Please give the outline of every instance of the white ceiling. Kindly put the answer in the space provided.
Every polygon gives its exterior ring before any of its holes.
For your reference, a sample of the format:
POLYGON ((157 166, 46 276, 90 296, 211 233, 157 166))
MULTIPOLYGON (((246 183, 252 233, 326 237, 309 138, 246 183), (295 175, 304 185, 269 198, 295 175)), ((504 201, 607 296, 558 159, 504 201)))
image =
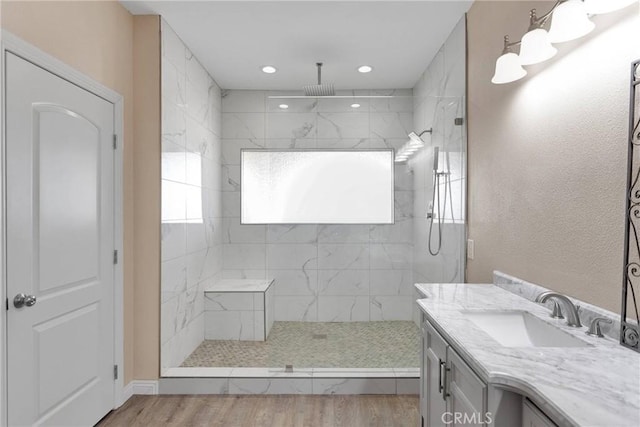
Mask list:
POLYGON ((167 21, 223 89, 251 89, 300 90, 303 85, 316 83, 315 62, 324 62, 322 82, 333 83, 337 89, 412 88, 456 24, 470 7, 472 1, 447 0, 433 1, 170 1, 120 1, 132 14, 159 14, 167 21), (269 64, 278 68, 278 72, 270 75, 262 73, 260 67, 269 64), (358 73, 356 67, 364 64, 374 66, 374 71, 367 74, 358 73))

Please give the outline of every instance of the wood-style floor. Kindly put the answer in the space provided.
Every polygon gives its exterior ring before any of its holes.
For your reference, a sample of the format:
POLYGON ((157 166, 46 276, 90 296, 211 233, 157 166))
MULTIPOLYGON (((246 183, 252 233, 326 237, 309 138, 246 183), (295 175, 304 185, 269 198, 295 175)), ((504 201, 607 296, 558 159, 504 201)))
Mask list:
POLYGON ((308 427, 339 426, 351 427, 368 426, 391 427, 419 427, 419 400, 418 396, 364 395, 332 396, 318 395, 275 395, 267 396, 245 395, 164 395, 162 396, 134 396, 120 408, 106 416, 97 426, 103 427, 122 426, 178 426, 182 427, 211 426, 238 427, 250 426, 263 427, 308 427))

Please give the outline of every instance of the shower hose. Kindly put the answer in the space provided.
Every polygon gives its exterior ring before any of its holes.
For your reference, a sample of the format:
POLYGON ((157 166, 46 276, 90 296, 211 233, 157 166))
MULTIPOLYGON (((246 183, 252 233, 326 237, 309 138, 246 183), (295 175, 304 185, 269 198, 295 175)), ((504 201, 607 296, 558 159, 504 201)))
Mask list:
MULTIPOLYGON (((451 184, 448 172, 438 172, 434 169, 434 180, 433 178, 434 188, 432 194, 432 210, 430 220, 428 242, 428 247, 429 253, 433 256, 439 255, 442 244, 442 231, 447 201, 447 189, 449 193, 449 200, 452 196, 451 191, 451 184), (433 248, 434 243, 432 238, 433 228, 436 214, 437 212, 437 233, 437 248, 433 248), (442 207, 440 203, 440 180, 441 176, 444 180, 444 195, 442 207)), ((451 214, 453 220, 453 207, 450 199, 449 203, 451 206, 451 214)))

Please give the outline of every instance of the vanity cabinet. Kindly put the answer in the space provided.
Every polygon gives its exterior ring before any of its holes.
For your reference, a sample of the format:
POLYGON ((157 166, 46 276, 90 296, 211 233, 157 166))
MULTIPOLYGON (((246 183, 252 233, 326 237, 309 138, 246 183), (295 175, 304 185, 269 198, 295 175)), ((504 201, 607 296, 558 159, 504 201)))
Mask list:
POLYGON ((444 394, 443 377, 443 372, 446 367, 446 353, 448 345, 436 330, 427 322, 423 320, 422 327, 422 348, 420 386, 420 406, 423 426, 437 426, 443 424, 441 417, 447 410, 446 397, 444 394))
POLYGON ((421 421, 423 427, 450 426, 485 426, 492 420, 486 418, 487 406, 487 386, 472 370, 429 322, 423 319, 422 326, 422 346, 420 396, 421 421))
POLYGON ((523 404, 522 413, 522 427, 557 427, 555 423, 554 423, 542 412, 532 403, 527 399, 522 399, 523 404))

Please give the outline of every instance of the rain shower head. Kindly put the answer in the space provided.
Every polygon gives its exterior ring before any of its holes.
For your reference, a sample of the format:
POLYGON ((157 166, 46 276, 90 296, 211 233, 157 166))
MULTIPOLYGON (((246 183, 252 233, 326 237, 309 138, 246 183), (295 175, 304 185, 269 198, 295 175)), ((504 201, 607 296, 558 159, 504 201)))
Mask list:
POLYGON ((420 147, 424 146, 425 142, 421 137, 426 133, 428 133, 432 134, 433 129, 429 128, 417 134, 414 132, 409 133, 408 135, 410 139, 409 139, 408 143, 420 146, 420 147))
POLYGON ((334 89, 333 84, 322 84, 321 79, 321 70, 323 63, 320 62, 315 64, 317 67, 318 81, 317 85, 307 85, 303 86, 303 89, 305 96, 334 96, 335 92, 334 89))
POLYGON ((419 136, 414 132, 412 132, 408 135, 410 139, 409 142, 420 146, 424 145, 424 142, 420 136, 419 136))
POLYGON ((408 134, 409 139, 400 149, 396 155, 395 160, 396 163, 400 163, 405 162, 416 152, 425 146, 425 141, 420 137, 426 133, 432 133, 432 127, 417 134, 414 131, 408 134))

